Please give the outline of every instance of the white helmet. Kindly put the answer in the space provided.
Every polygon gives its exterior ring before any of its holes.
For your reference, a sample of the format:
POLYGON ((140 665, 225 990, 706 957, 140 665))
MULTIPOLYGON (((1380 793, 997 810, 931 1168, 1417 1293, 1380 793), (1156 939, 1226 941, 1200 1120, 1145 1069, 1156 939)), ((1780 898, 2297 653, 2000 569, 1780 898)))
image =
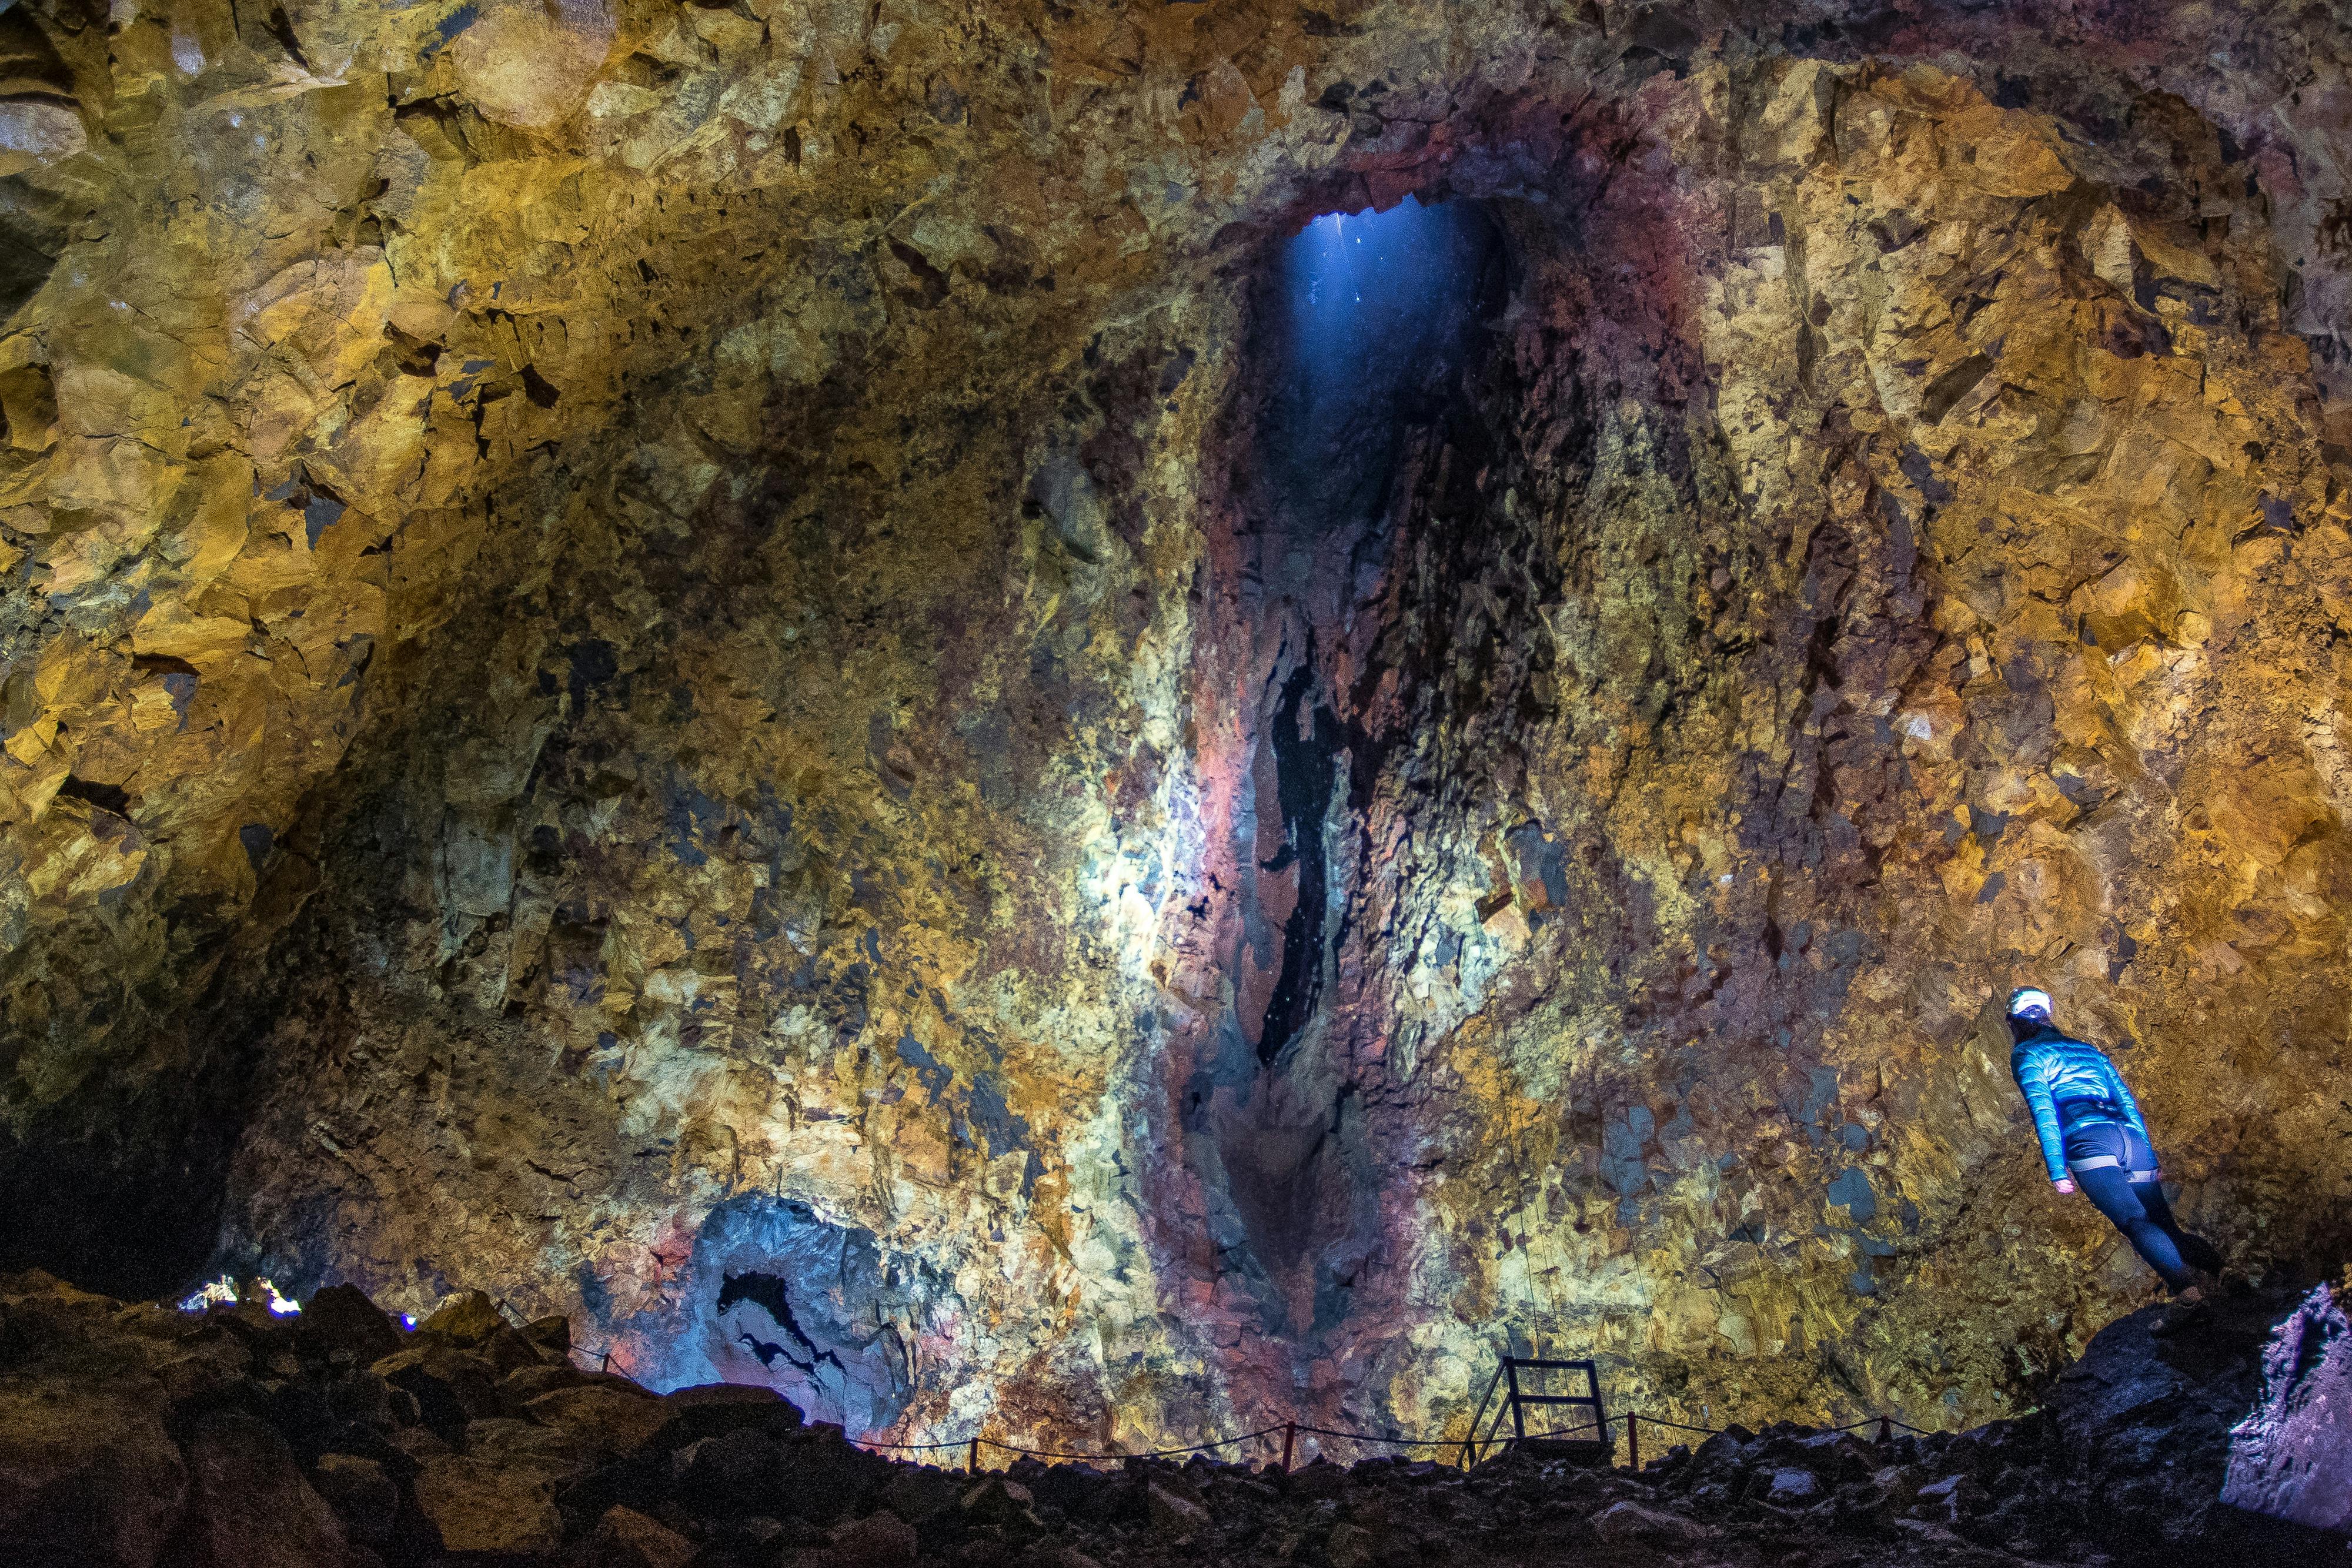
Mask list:
POLYGON ((2038 1017, 2042 1023, 2050 1021, 2053 1010, 2052 998, 2047 992, 2038 988, 2029 986, 2017 988, 2010 996, 2007 1008, 2008 1018, 2017 1019, 2038 1017))

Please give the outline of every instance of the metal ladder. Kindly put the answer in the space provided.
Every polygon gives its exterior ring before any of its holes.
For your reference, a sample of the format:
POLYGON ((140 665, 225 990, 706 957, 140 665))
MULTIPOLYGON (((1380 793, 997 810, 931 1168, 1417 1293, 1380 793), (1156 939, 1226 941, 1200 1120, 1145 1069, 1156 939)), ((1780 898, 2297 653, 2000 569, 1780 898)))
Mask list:
POLYGON ((1590 1359, 1568 1360, 1519 1357, 1506 1354, 1481 1401, 1464 1447, 1464 1464, 1474 1465, 1498 1443, 1496 1434, 1507 1412, 1513 1427, 1511 1437, 1499 1440, 1503 1446, 1540 1445, 1549 1449, 1575 1450, 1574 1457, 1613 1462, 1613 1445, 1600 1387, 1596 1363, 1590 1359), (1592 1414, 1591 1426, 1528 1433, 1526 1423, 1526 1407, 1530 1406, 1589 1406, 1592 1414), (1589 1392, 1572 1395, 1528 1392, 1520 1386, 1520 1372, 1582 1372, 1589 1392), (1505 1396, 1499 1406, 1493 1403, 1499 1387, 1505 1396), (1494 1405, 1493 1418, 1486 1418, 1489 1406, 1494 1405))

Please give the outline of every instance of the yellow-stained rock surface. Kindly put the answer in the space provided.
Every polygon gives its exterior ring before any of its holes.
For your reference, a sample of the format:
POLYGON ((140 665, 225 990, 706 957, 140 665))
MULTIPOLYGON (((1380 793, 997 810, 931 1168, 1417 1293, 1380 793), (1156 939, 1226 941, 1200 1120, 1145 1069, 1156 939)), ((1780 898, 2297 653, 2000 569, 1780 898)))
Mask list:
POLYGON ((648 1384, 766 1379, 852 1432, 1135 1443, 1300 1419, 1458 1434, 1502 1349, 1601 1356, 1617 1401, 1693 1423, 1895 1412, 1930 1427, 2010 1414, 2153 1282, 2098 1216, 2050 1192, 2008 1071, 2000 996, 2031 979, 2133 1080, 2192 1225, 2255 1272, 2320 1254, 2343 1231, 2352 593, 2352 37, 2321 7, 1482 5, 672 3, 42 3, 0 14, 0 1185, 27 1260, 112 1288, 161 1291, 210 1264, 429 1309, 459 1280, 574 1322, 648 1384), (1389 427, 1322 447, 1302 435, 1277 287, 1301 225, 1411 198, 1461 218, 1462 333, 1389 427))

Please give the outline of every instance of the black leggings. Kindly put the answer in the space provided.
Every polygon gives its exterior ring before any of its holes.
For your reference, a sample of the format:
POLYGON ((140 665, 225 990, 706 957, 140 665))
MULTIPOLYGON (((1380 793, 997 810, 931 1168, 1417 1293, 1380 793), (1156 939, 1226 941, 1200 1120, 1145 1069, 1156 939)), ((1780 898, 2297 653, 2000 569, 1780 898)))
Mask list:
POLYGON ((2126 1237, 2136 1250, 2176 1293, 2194 1284, 2191 1266, 2218 1273, 2223 1262, 2215 1249, 2201 1239, 2181 1231, 2158 1181, 2132 1182, 2131 1174, 2152 1172, 2157 1165, 2150 1146, 2129 1129, 2116 1124, 2087 1124, 2068 1131, 2065 1149, 2070 1162, 2085 1157, 2107 1156, 2122 1163, 2071 1173, 2084 1194, 2126 1237))

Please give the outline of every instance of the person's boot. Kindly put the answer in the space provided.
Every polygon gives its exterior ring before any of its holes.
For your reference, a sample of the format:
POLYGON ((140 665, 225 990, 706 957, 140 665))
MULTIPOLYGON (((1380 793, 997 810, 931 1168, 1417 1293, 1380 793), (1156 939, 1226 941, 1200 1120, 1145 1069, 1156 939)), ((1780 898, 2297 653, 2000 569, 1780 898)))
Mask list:
POLYGON ((2192 1284, 2176 1295, 2168 1304, 2161 1320, 2151 1331, 2156 1337, 2168 1338, 2181 1333, 2208 1321, 2211 1315, 2211 1309, 2200 1284, 2192 1284))

